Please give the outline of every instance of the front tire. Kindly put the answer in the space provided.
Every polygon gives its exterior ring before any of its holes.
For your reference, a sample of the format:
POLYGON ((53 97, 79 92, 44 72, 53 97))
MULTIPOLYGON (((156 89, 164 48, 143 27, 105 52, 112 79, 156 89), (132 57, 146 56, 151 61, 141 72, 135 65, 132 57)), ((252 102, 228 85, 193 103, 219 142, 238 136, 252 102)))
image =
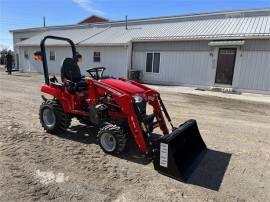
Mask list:
POLYGON ((101 127, 98 133, 98 142, 100 146, 105 153, 112 154, 118 154, 122 152, 125 149, 127 141, 127 137, 125 132, 124 131, 120 126, 109 123, 107 123, 102 127, 101 127))
POLYGON ((39 114, 40 122, 45 131, 52 134, 59 134, 65 132, 68 127, 70 126, 71 120, 70 116, 66 113, 65 113, 61 104, 56 100, 46 100, 46 101, 42 103, 40 107, 39 114))

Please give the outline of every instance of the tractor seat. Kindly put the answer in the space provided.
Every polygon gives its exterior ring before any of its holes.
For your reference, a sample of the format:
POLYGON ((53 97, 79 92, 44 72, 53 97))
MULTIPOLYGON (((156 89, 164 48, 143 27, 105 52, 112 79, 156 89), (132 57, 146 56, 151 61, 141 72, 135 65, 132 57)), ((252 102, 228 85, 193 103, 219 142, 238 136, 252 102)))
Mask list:
POLYGON ((88 86, 86 81, 84 80, 82 80, 76 83, 75 84, 77 92, 78 91, 87 90, 87 88, 88 86))
POLYGON ((67 90, 70 92, 68 93, 75 94, 75 92, 86 91, 88 88, 87 82, 84 80, 82 80, 76 83, 70 83, 67 88, 67 90))

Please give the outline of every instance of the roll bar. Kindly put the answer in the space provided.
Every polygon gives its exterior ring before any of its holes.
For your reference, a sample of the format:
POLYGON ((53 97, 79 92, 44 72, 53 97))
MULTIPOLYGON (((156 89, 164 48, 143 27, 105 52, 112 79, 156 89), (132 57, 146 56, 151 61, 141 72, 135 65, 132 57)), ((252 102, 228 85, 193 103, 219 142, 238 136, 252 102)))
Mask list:
POLYGON ((43 69, 45 81, 45 82, 48 86, 50 84, 49 77, 47 61, 46 55, 45 42, 47 39, 51 39, 58 40, 67 41, 70 45, 72 49, 72 56, 75 61, 76 59, 76 48, 74 43, 71 39, 63 37, 54 36, 48 35, 43 38, 40 43, 41 52, 40 53, 42 57, 43 69))

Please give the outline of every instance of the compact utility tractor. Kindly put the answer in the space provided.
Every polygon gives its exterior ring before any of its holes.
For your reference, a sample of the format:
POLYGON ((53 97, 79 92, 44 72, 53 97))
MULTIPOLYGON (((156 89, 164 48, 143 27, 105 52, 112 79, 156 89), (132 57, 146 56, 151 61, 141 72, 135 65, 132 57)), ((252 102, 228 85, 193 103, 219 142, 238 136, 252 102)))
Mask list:
POLYGON ((66 58, 67 63, 64 61, 61 72, 69 72, 71 77, 79 72, 73 70, 79 67, 76 62, 78 54, 75 45, 70 39, 56 36, 46 36, 40 43, 41 50, 35 53, 35 58, 43 62, 43 67, 45 80, 45 84, 41 86, 41 92, 47 94, 51 95, 54 99, 49 99, 42 96, 44 101, 40 107, 40 120, 43 127, 48 133, 57 134, 64 133, 69 128, 72 118, 77 118, 80 122, 94 126, 98 129, 97 138, 99 144, 103 151, 110 154, 117 154, 125 151, 128 138, 133 138, 140 152, 146 155, 144 156, 153 160, 154 168, 159 172, 171 177, 182 181, 186 181, 200 154, 206 150, 206 146, 200 134, 195 120, 189 120, 177 127, 173 126, 170 117, 158 92, 137 82, 121 78, 103 77, 104 67, 91 68, 87 70, 89 77, 83 77, 76 81, 66 77, 63 82, 58 82, 55 76, 49 78, 45 47, 45 41, 48 39, 60 40, 68 42, 71 46, 72 54, 72 58, 66 58), (154 134, 152 130, 159 127, 163 134, 161 135, 154 134), (166 118, 171 127, 171 134, 168 128, 165 119, 166 118))

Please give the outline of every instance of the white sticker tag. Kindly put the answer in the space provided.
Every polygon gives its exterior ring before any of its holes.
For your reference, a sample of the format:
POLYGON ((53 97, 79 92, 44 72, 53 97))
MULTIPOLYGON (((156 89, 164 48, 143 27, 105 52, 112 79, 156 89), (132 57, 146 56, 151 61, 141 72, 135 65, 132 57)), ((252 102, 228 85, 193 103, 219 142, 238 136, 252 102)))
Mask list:
POLYGON ((160 166, 166 167, 167 169, 168 163, 168 144, 162 143, 160 143, 160 166))

